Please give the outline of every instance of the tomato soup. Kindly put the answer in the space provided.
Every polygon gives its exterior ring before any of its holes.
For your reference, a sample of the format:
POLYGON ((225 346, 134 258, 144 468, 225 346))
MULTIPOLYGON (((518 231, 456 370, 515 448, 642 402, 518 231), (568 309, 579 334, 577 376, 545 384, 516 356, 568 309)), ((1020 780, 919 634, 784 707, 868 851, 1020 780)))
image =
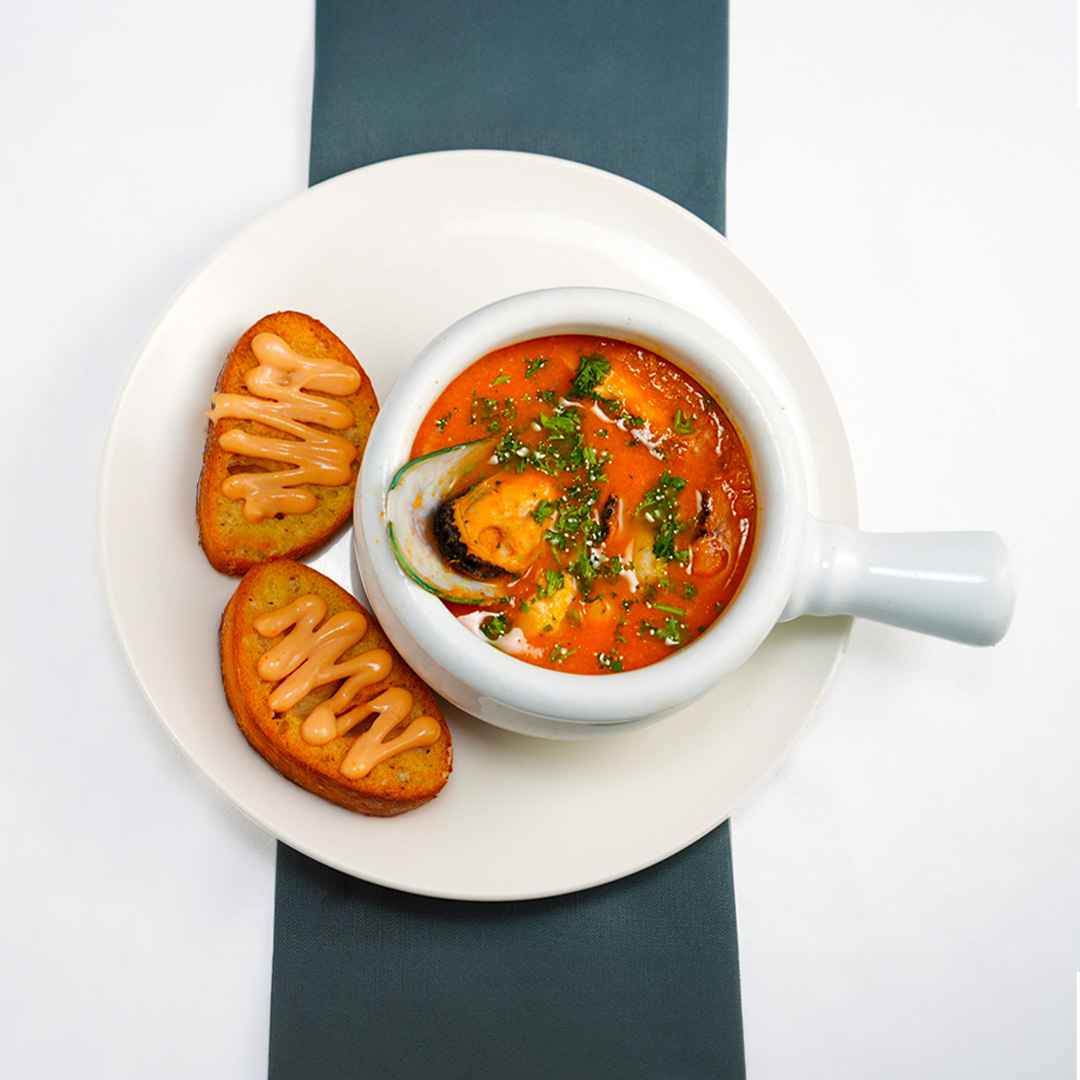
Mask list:
POLYGON ((491 439, 493 454, 487 477, 439 509, 448 560, 467 574, 499 580, 507 601, 484 608, 448 605, 455 616, 487 642, 531 664, 584 675, 626 671, 652 664, 694 640, 717 619, 738 589, 749 561, 755 532, 756 498, 748 454, 723 408, 697 382, 664 358, 630 343, 590 336, 558 335, 519 343, 484 356, 451 382, 434 403, 414 439, 413 457, 484 438, 491 439))

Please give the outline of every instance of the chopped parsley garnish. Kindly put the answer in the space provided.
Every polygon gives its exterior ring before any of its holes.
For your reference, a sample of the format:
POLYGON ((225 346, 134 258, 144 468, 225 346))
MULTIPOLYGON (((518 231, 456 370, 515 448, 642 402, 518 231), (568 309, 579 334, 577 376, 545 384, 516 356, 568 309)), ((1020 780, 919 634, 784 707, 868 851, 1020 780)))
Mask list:
POLYGON ((509 628, 509 620, 506 614, 502 613, 485 619, 480 623, 480 630, 489 640, 494 641, 506 634, 509 628))
POLYGON ((675 549, 674 544, 674 537, 683 526, 677 526, 670 529, 662 528, 654 540, 653 551, 658 557, 679 562, 683 565, 689 561, 690 553, 688 549, 675 549))
POLYGON ((639 623, 639 631, 643 636, 647 635, 657 638, 670 646, 678 646, 684 642, 688 631, 686 625, 681 619, 671 616, 659 627, 650 622, 643 620, 639 623))
POLYGON ((556 504, 546 499, 541 499, 531 512, 531 515, 538 524, 542 524, 555 513, 556 508, 556 504))
POLYGON ((605 557, 599 549, 584 547, 568 568, 580 585, 582 592, 587 593, 595 579, 599 577, 609 581, 614 581, 624 569, 620 556, 605 557))
POLYGON ((563 409, 551 414, 541 414, 539 418, 540 423, 544 429, 554 432, 577 432, 580 428, 580 417, 577 410, 563 409))
POLYGON ((686 614, 685 610, 671 605, 668 605, 657 602, 653 606, 658 610, 678 616, 683 616, 686 614))
POLYGON ((577 557, 570 565, 569 569, 577 580, 583 592, 587 594, 597 574, 597 566, 593 559, 599 561, 599 557, 595 552, 591 557, 587 548, 583 547, 577 557))
POLYGON ((470 417, 470 424, 485 426, 489 432, 496 433, 500 431, 502 426, 498 418, 499 407, 495 400, 474 394, 470 417))
POLYGON ((591 513, 598 499, 599 490, 581 482, 576 482, 567 488, 557 504, 558 516, 555 525, 545 533, 545 539, 557 551, 570 551, 580 543, 588 543, 600 539, 601 527, 591 513))
POLYGON ((440 432, 442 432, 450 418, 450 414, 449 412, 437 420, 435 425, 440 432))
POLYGON ((586 448, 580 424, 580 414, 576 408, 561 408, 552 413, 542 413, 536 418, 539 430, 546 432, 547 436, 532 450, 526 450, 525 455, 534 467, 550 475, 560 472, 571 472, 579 470, 596 459, 595 451, 586 448))
POLYGON ((693 423, 689 419, 684 419, 681 407, 676 410, 673 420, 673 427, 676 432, 681 435, 687 435, 692 434, 695 430, 693 423))
POLYGON ((614 672, 621 672, 624 666, 622 661, 615 652, 597 654, 597 661, 601 668, 614 672))
POLYGON ((652 551, 660 558, 685 562, 688 556, 686 552, 675 552, 674 539, 684 526, 678 517, 678 498, 688 482, 683 478, 673 476, 665 471, 656 485, 646 493, 637 511, 650 524, 657 528, 652 551))
POLYGON ((492 385, 499 385, 507 383, 510 381, 510 375, 507 373, 501 373, 492 381, 492 385))
POLYGON ((565 583, 565 578, 563 572, 546 569, 544 572, 544 581, 537 586, 537 598, 543 599, 551 596, 563 588, 565 583))
POLYGON ((496 460, 507 469, 521 474, 529 460, 529 449, 512 431, 508 431, 495 449, 496 460))
POLYGON ((534 360, 526 360, 526 366, 525 377, 529 379, 549 363, 548 359, 542 357, 534 360))
POLYGON ((576 646, 572 646, 568 647, 557 643, 552 649, 549 655, 549 659, 554 663, 560 663, 571 656, 576 652, 576 646))
POLYGON ((599 484, 606 480, 606 476, 603 471, 604 466, 611 460, 611 455, 607 453, 598 454, 591 446, 583 446, 582 455, 585 466, 586 476, 590 483, 599 484))
POLYGON ((611 365, 602 355, 580 356, 579 366, 571 387, 571 394, 574 398, 583 399, 595 398, 595 389, 610 373, 611 365))

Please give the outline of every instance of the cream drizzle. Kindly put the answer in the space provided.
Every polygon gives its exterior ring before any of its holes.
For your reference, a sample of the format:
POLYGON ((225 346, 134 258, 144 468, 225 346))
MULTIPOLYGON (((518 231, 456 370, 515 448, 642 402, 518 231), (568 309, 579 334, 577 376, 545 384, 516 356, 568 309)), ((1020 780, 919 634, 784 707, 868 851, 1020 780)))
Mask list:
POLYGON ((369 649, 344 662, 339 658, 362 639, 369 623, 361 611, 342 611, 327 619, 327 604, 322 598, 310 593, 253 621, 255 631, 270 639, 288 631, 286 637, 266 651, 257 664, 258 673, 265 681, 278 683, 268 699, 274 713, 286 713, 317 687, 343 680, 334 695, 314 708, 301 727, 301 737, 310 745, 321 746, 347 734, 374 711, 376 720, 355 738, 339 769, 348 779, 360 779, 382 762, 409 748, 431 745, 441 736, 441 725, 427 714, 416 718, 395 739, 386 738, 403 721, 413 707, 413 695, 402 687, 390 687, 372 700, 350 709, 361 689, 386 679, 394 661, 385 649, 369 649))
POLYGON ((345 430, 355 423, 354 413, 347 405, 305 392, 316 391, 341 397, 355 393, 362 383, 360 372, 332 358, 314 358, 299 354, 276 334, 260 333, 253 338, 250 346, 259 364, 245 372, 244 380, 249 394, 218 393, 211 396, 212 409, 206 415, 213 421, 228 418, 256 421, 292 437, 286 439, 263 436, 236 428, 219 434, 218 445, 225 451, 284 464, 292 468, 232 475, 223 482, 222 493, 230 499, 244 500, 244 516, 253 523, 280 513, 295 514, 308 512, 316 507, 315 494, 296 485, 311 483, 330 486, 348 483, 357 450, 348 440, 331 432, 345 430), (310 427, 313 423, 332 430, 323 431, 310 427))

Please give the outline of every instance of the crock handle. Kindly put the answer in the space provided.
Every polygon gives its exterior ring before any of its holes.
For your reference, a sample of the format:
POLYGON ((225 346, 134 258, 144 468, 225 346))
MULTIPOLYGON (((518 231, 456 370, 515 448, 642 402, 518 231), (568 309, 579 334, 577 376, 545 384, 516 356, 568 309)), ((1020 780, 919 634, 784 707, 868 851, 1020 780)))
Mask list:
POLYGON ((781 622, 803 615, 852 615, 971 645, 992 645, 1001 640, 1011 621, 1015 597, 1009 557, 1001 537, 990 532, 957 532, 874 534, 813 520, 801 571, 781 622))

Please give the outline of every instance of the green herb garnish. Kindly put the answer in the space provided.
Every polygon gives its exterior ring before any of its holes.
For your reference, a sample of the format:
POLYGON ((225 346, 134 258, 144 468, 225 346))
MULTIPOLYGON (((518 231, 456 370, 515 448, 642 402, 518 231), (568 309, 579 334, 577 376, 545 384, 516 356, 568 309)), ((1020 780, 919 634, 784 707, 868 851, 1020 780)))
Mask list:
POLYGON ((541 499, 531 512, 531 516, 538 524, 542 524, 555 513, 556 508, 556 504, 546 499, 541 499))
POLYGON ((655 609, 678 616, 683 616, 686 614, 685 610, 671 605, 662 604, 658 602, 653 605, 655 609))
POLYGON ((591 514, 598 497, 598 490, 580 482, 569 486, 557 504, 558 516, 556 524, 545 533, 545 540, 558 551, 569 551, 579 543, 588 543, 599 539, 601 528, 591 514))
POLYGON ((639 624, 639 633, 656 638, 673 647, 683 644, 688 633, 686 625, 681 619, 671 616, 660 627, 643 619, 639 624))
POLYGON ((595 389, 610 373, 611 365, 602 355, 580 356, 579 366, 571 387, 571 395, 576 398, 583 399, 595 398, 595 389))
POLYGON ((486 426, 489 432, 496 433, 501 430, 501 424, 498 418, 499 407, 495 400, 474 394, 471 407, 470 424, 486 426))
POLYGON ((565 433, 578 431, 580 427, 580 415, 576 409, 563 409, 551 414, 542 413, 539 417, 540 424, 546 431, 565 433))
POLYGON ((690 420, 684 419, 682 410, 680 406, 676 411, 673 421, 674 430, 681 435, 688 435, 693 433, 695 429, 693 424, 690 420))
POLYGON ((488 617, 481 622, 480 627, 481 632, 490 640, 494 641, 506 634, 509 628, 509 620, 506 613, 488 617))
POLYGON ((684 552, 675 552, 674 538, 684 527, 678 518, 678 498, 688 482, 683 478, 673 476, 665 471, 656 485, 646 493, 637 511, 650 524, 657 528, 652 551, 660 558, 684 562, 689 556, 684 552))
POLYGON ((520 474, 525 468, 529 460, 529 449, 512 431, 508 431, 495 449, 496 460, 508 470, 512 470, 520 474))
POLYGON ((565 583, 565 578, 563 572, 546 569, 544 572, 544 582, 539 584, 537 588, 537 598, 542 599, 549 597, 563 588, 565 583))

